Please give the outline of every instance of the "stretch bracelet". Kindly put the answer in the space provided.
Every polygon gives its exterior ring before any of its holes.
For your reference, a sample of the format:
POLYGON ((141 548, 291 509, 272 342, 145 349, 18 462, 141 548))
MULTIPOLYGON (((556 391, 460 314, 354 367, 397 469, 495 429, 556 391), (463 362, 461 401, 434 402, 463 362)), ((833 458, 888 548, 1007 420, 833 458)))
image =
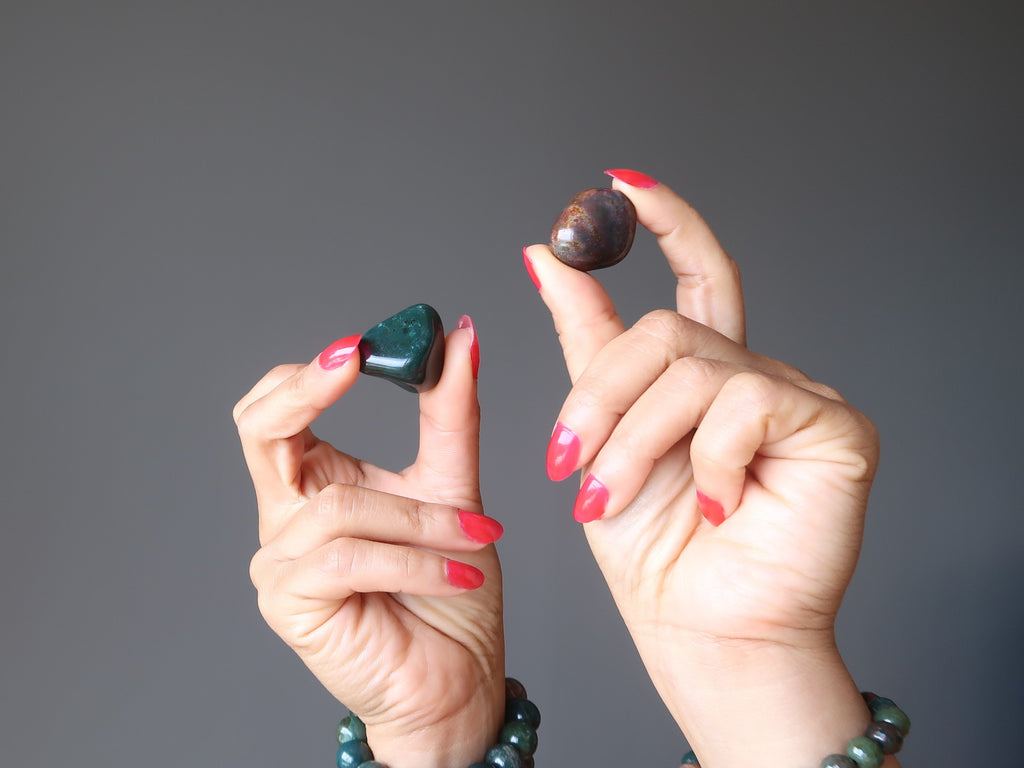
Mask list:
MULTIPOLYGON (((534 768, 534 753, 538 745, 537 731, 541 718, 539 710, 535 704, 528 699, 525 687, 515 678, 505 678, 506 703, 504 723, 498 737, 498 742, 488 750, 482 761, 473 764, 468 768, 534 768)), ((366 739, 365 725, 353 712, 339 722, 337 730, 338 749, 337 756, 337 768, 388 768, 384 764, 376 761, 366 739)))
MULTIPOLYGON (((910 719, 892 700, 869 692, 861 692, 871 712, 873 721, 862 736, 855 737, 848 742, 845 754, 833 754, 826 757, 820 764, 820 768, 879 768, 885 760, 885 755, 898 753, 902 746, 904 738, 910 732, 910 719)), ((681 768, 694 767, 699 768, 699 763, 693 751, 688 751, 681 760, 681 768)))

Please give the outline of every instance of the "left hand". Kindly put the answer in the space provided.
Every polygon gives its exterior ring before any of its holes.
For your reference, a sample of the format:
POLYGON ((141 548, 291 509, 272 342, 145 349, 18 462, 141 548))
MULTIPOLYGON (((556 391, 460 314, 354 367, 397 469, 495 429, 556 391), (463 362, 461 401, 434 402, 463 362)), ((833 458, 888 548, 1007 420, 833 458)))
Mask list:
POLYGON ((504 660, 500 567, 492 539, 501 529, 483 519, 478 470, 479 416, 475 377, 476 335, 471 325, 449 333, 442 377, 435 389, 420 395, 420 445, 415 464, 397 474, 361 461, 313 435, 310 425, 320 413, 346 393, 359 376, 358 355, 344 339, 344 364, 330 363, 335 344, 309 364, 279 366, 268 373, 235 407, 234 415, 258 499, 260 548, 252 560, 251 573, 264 618, 334 695, 363 719, 375 757, 393 768, 412 766, 459 768, 479 759, 494 742, 504 714, 504 660), (457 574, 470 565, 471 583, 457 574))

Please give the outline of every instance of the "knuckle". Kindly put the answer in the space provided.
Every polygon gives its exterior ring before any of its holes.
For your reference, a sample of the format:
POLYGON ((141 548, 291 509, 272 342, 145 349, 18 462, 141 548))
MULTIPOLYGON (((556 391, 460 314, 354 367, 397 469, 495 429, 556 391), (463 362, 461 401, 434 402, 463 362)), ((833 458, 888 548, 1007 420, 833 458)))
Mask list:
POLYGON ((775 383, 770 376, 756 371, 742 371, 732 375, 726 383, 723 389, 727 396, 745 401, 752 405, 764 410, 773 401, 773 393, 775 389, 775 383))
POLYGON ((667 370, 668 375, 672 378, 673 388, 677 387, 689 389, 702 389, 717 378, 718 367, 715 362, 707 358, 691 357, 683 357, 674 361, 667 370))
POLYGON ((359 550, 354 539, 347 538, 337 538, 323 549, 321 567, 325 573, 336 575, 347 576, 360 568, 359 556, 359 550))
POLYGON ((633 328, 653 337, 663 345, 675 346, 675 341, 685 330, 687 326, 687 320, 678 313, 665 309, 656 309, 642 316, 633 328))

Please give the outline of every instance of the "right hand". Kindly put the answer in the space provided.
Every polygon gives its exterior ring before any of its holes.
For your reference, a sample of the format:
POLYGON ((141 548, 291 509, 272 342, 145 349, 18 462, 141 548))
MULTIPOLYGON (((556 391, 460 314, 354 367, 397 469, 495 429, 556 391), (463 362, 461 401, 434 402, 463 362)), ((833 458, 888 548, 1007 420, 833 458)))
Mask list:
POLYGON ((419 453, 414 465, 396 474, 358 460, 312 435, 312 420, 350 388, 359 375, 358 351, 340 365, 320 365, 330 358, 330 348, 308 365, 283 365, 272 370, 235 406, 234 415, 258 500, 260 548, 251 562, 251 574, 266 622, 291 646, 328 690, 364 721, 374 757, 392 767, 462 768, 480 759, 495 739, 504 715, 504 659, 500 568, 493 542, 501 533, 500 525, 482 515, 478 468, 479 416, 474 365, 475 328, 459 328, 448 336, 443 374, 437 387, 420 396, 421 421, 419 453))
POLYGON ((635 203, 639 221, 657 235, 677 281, 677 311, 655 310, 627 330, 597 278, 559 263, 545 246, 533 246, 525 252, 555 323, 573 386, 561 408, 549 458, 549 473, 558 480, 582 468, 583 482, 575 512, 652 680, 703 761, 715 766, 747 765, 752 744, 795 764, 824 757, 864 729, 868 712, 836 649, 832 626, 857 560, 868 493, 877 461, 877 436, 871 423, 829 388, 814 382, 795 368, 747 350, 739 270, 695 211, 663 184, 643 189, 615 182, 635 203), (793 735, 791 723, 801 723, 802 733, 793 735))

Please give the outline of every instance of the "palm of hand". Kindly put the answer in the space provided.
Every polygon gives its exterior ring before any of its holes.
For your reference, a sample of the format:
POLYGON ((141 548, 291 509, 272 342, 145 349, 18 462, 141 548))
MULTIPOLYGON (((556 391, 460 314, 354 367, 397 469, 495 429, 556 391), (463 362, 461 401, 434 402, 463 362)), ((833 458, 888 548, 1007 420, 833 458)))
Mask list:
MULTIPOLYGON (((339 601, 309 601, 304 612, 290 617, 289 636, 303 638, 303 646, 297 649, 306 664, 330 691, 369 724, 378 721, 400 733, 427 727, 455 716, 482 695, 480 681, 503 677, 503 658, 495 651, 503 645, 500 565, 495 547, 491 544, 476 553, 458 552, 457 558, 482 570, 487 577, 483 586, 455 597, 435 597, 398 593, 355 593, 339 601)), ((475 470, 467 473, 473 483, 434 471, 419 461, 398 474, 358 461, 309 433, 295 438, 293 449, 313 442, 302 459, 301 495, 295 506, 307 503, 331 483, 354 485, 407 498, 452 505, 474 511, 482 508, 475 470)))

